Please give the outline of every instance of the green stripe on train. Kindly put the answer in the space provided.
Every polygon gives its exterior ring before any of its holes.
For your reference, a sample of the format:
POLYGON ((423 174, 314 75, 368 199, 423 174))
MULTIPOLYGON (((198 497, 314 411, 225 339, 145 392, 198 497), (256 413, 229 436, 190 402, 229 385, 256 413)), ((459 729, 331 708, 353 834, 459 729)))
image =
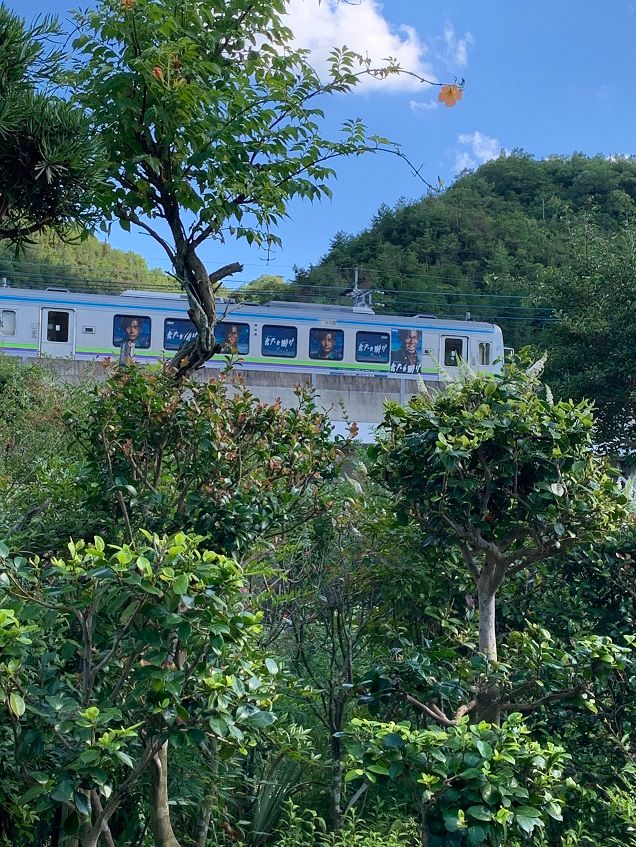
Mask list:
MULTIPOLYGON (((324 362, 317 360, 300 360, 283 357, 274 357, 238 356, 237 363, 277 365, 275 364, 334 370, 366 370, 381 373, 391 373, 389 364, 381 365, 366 363, 351 363, 334 361, 324 362)), ((108 355, 114 357, 118 356, 119 350, 112 348, 100 348, 78 347, 75 352, 108 355)), ((137 350, 135 354, 144 357, 168 358, 172 352, 137 350)), ((421 369, 421 374, 436 374, 440 371, 435 368, 421 369)), ((216 354, 211 360, 221 363, 228 357, 222 354, 216 354)), ((415 373, 406 376, 416 377, 415 373)))
POLYGON ((20 349, 37 350, 39 345, 35 344, 13 342, 9 342, 1 339, 0 344, 0 350, 4 348, 13 349, 17 348, 20 349))

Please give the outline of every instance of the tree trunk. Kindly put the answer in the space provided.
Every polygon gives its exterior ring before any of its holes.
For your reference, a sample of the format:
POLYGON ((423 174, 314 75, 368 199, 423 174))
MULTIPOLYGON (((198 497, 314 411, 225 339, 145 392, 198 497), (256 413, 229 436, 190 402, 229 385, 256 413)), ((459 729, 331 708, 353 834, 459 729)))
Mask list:
POLYGON ((206 847, 213 807, 214 799, 210 794, 204 798, 201 810, 198 817, 196 825, 195 842, 196 847, 206 847))
POLYGON ((243 266, 238 263, 227 264, 210 275, 186 237, 176 209, 173 222, 168 217, 176 247, 174 263, 175 274, 186 292, 189 305, 188 314, 196 329, 196 336, 181 347, 169 363, 169 367, 179 379, 183 379, 204 365, 219 350, 215 339, 214 328, 216 323, 215 286, 224 278, 242 270, 243 266))
POLYGON ((150 761, 151 793, 151 808, 150 825, 156 847, 181 847, 173 831, 170 816, 168 789, 168 743, 166 740, 150 761))
POLYGON ((341 748, 340 739, 332 735, 331 744, 332 771, 330 789, 330 826, 332 831, 336 832, 340 829, 342 813, 341 803, 342 795, 343 768, 341 758, 341 748))
MULTIPOLYGON (((479 585, 478 590, 479 618, 479 650, 491 661, 497 662, 498 657, 496 635, 496 593, 489 588, 479 585)), ((484 685, 477 694, 477 710, 474 716, 479 720, 486 721, 498 726, 500 722, 500 691, 497 685, 484 685)))
POLYGON ((496 594, 489 590, 479 586, 478 591, 479 621, 479 650, 487 656, 489 660, 497 662, 496 622, 496 594))
POLYGON ((218 781, 219 762, 217 744, 215 740, 211 739, 208 749, 210 754, 208 761, 210 778, 212 787, 209 793, 204 796, 196 824, 195 843, 195 847, 206 847, 214 806, 218 801, 216 789, 218 781))

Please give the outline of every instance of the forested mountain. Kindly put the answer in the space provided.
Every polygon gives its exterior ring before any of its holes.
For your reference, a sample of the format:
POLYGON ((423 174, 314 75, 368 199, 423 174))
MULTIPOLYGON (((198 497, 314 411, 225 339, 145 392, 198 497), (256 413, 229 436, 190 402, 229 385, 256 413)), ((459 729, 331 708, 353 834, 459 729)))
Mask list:
POLYGON ((426 313, 495 321, 502 326, 506 343, 517 348, 528 344, 548 353, 546 376, 557 396, 594 399, 598 409, 598 442, 622 456, 636 456, 636 157, 555 157, 540 161, 520 152, 484 164, 475 173, 465 173, 444 194, 380 209, 368 229, 356 235, 338 234, 320 264, 296 274, 303 293, 336 303, 342 291, 350 287, 357 267, 362 286, 383 292, 375 297, 376 309, 407 314, 426 313))
POLYGON ((128 288, 143 288, 174 287, 174 283, 161 270, 149 268, 143 257, 135 252, 118 250, 92 236, 83 241, 66 243, 48 233, 33 237, 33 243, 25 245, 23 253, 16 257, 15 248, 7 244, 0 251, 0 277, 5 277, 14 286, 25 285, 37 287, 56 286, 74 287, 78 285, 91 289, 102 290, 109 289, 119 291, 128 288))
POLYGON ((545 267, 559 267, 569 260, 572 228, 582 220, 592 220, 604 231, 612 232, 634 217, 636 206, 636 159, 575 156, 536 160, 524 153, 514 153, 486 163, 475 172, 464 174, 440 196, 428 196, 415 203, 400 202, 395 208, 381 207, 368 229, 356 235, 338 233, 320 264, 298 272, 297 282, 329 299, 352 284, 354 267, 359 267, 362 284, 385 293, 375 299, 383 302, 387 310, 413 314, 422 312, 463 317, 468 310, 474 319, 496 319, 504 328, 508 342, 515 346, 540 340, 543 321, 528 322, 529 317, 545 318, 549 312, 528 307, 551 305, 532 301, 545 267))

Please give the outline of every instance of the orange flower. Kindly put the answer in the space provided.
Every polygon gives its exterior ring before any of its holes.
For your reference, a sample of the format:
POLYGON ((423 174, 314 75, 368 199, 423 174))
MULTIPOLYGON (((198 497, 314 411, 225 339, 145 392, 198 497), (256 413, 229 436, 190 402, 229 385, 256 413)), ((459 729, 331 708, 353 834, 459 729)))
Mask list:
POLYGON ((160 81, 163 82, 164 78, 164 76, 162 68, 156 65, 153 69, 152 73, 155 78, 160 81))
POLYGON ((120 5, 123 10, 127 11, 131 10, 134 6, 135 4, 135 0, 121 0, 120 5))
POLYGON ((438 97, 438 101, 445 104, 448 107, 453 107, 463 98, 463 88, 457 84, 446 84, 441 87, 438 97))

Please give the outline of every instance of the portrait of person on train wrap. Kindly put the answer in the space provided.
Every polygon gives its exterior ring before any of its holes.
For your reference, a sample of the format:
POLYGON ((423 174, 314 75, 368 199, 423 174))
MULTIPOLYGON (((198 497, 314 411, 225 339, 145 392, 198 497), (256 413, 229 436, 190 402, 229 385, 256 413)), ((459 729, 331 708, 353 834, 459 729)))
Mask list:
POLYGON ((325 328, 310 329, 310 358, 313 359, 339 361, 343 359, 344 347, 344 332, 341 330, 336 330, 325 328))
POLYGON ((422 332, 414 329, 392 329, 391 358, 391 372, 401 374, 419 374, 421 369, 422 345, 422 332))
POLYGON ((113 322, 113 345, 120 348, 119 359, 119 364, 124 365, 134 361, 135 349, 148 349, 150 345, 150 318, 126 315, 116 315, 113 322))
POLYGON ((215 339, 220 348, 219 352, 223 354, 237 354, 246 355, 249 351, 249 335, 250 329, 248 324, 227 322, 218 322, 215 327, 215 339))

